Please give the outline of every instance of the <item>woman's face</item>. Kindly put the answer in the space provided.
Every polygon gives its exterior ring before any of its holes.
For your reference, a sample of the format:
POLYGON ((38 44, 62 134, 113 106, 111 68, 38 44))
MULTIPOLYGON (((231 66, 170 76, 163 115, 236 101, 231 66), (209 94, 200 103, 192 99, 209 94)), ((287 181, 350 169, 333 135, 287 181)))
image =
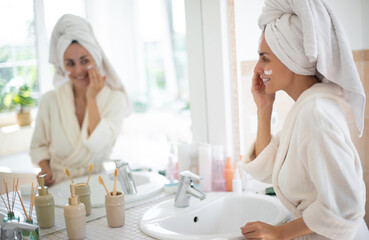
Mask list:
POLYGON ((287 68, 273 53, 267 44, 265 40, 264 33, 263 33, 260 40, 259 51, 259 59, 254 69, 254 72, 259 74, 265 86, 265 93, 274 93, 279 90, 283 90, 287 92, 291 87, 293 83, 294 73, 287 68))
POLYGON ((95 61, 87 50, 78 43, 72 43, 66 50, 64 54, 64 65, 67 72, 69 72, 69 77, 72 82, 74 86, 82 88, 89 86, 89 76, 88 71, 90 67, 96 67, 95 61))

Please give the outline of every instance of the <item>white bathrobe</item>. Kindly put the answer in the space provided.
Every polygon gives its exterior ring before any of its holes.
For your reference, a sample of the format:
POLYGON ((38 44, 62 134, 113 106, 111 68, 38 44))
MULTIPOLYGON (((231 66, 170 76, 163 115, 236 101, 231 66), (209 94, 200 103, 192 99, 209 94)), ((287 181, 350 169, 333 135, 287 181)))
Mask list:
POLYGON ((122 126, 124 115, 128 107, 126 97, 122 91, 118 90, 113 90, 107 85, 100 91, 97 97, 97 104, 102 119, 89 137, 88 131, 88 114, 87 109, 83 122, 82 127, 80 128, 75 111, 74 98, 72 87, 72 83, 69 81, 58 88, 43 95, 39 105, 37 119, 33 137, 31 143, 30 155, 33 163, 38 164, 41 160, 49 159, 54 176, 57 182, 67 178, 64 173, 64 168, 69 168, 70 172, 73 177, 77 177, 87 174, 89 164, 93 163, 95 172, 102 170, 102 162, 109 159, 110 153, 122 126))
POLYGON ((302 217, 306 225, 317 234, 311 234, 300 239, 327 239, 344 240, 353 239, 359 227, 363 222, 363 217, 365 213, 365 186, 363 181, 362 168, 358 154, 352 142, 346 120, 340 105, 344 101, 342 89, 335 84, 317 83, 301 94, 291 110, 279 135, 273 136, 268 146, 255 158, 254 145, 243 160, 244 168, 248 173, 260 181, 271 182, 278 197, 285 206, 294 214, 295 218, 302 217))

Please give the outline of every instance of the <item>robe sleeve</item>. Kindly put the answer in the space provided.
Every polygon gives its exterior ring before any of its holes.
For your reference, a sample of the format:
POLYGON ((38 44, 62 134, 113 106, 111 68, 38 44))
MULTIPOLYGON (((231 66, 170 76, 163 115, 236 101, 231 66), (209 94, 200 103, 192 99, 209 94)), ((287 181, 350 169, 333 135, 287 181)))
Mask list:
POLYGON ((31 142, 30 149, 30 156, 33 164, 38 165, 39 162, 43 160, 50 160, 49 146, 50 144, 50 136, 49 132, 50 126, 49 113, 50 115, 49 108, 49 104, 51 100, 51 96, 54 92, 49 92, 44 95, 41 99, 38 107, 37 118, 36 116, 35 126, 31 142))
POLYGON ((87 127, 82 130, 82 139, 85 146, 89 148, 90 151, 95 153, 101 151, 105 148, 113 146, 120 131, 123 123, 124 114, 127 110, 128 104, 124 95, 120 91, 116 91, 109 104, 106 108, 100 111, 101 119, 99 123, 94 130, 90 136, 89 136, 87 127))
POLYGON ((317 191, 317 195, 316 200, 303 211, 303 219, 307 226, 314 232, 332 239, 353 239, 364 215, 365 195, 365 189, 360 161, 357 153, 351 142, 345 139, 345 137, 339 130, 330 128, 324 129, 316 129, 307 140, 301 143, 301 156, 307 156, 303 163, 309 173, 312 182, 317 191))
POLYGON ((243 167, 246 172, 256 179, 263 182, 268 183, 272 183, 272 174, 275 160, 279 143, 279 136, 272 136, 270 143, 269 143, 257 157, 255 157, 255 144, 254 142, 246 155, 245 156, 242 161, 243 167))

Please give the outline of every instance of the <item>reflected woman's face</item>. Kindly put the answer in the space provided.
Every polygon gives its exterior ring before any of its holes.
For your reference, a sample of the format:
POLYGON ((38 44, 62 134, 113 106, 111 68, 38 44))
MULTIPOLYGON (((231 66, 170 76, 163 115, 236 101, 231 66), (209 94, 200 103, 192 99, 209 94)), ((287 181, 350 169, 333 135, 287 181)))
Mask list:
POLYGON ((96 67, 95 61, 87 50, 83 46, 78 43, 72 43, 66 50, 64 54, 64 66, 67 72, 69 72, 69 77, 72 82, 74 86, 84 88, 88 86, 89 82, 89 76, 88 74, 89 66, 96 67))

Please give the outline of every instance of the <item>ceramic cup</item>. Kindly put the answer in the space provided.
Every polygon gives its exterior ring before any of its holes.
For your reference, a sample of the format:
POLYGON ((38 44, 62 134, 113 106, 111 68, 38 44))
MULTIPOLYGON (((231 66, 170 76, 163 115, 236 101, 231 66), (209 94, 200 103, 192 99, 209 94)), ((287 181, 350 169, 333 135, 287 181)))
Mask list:
POLYGON ((117 196, 113 196, 113 193, 111 193, 111 196, 106 195, 105 198, 105 204, 107 221, 109 226, 110 227, 114 228, 123 226, 125 223, 124 195, 120 192, 117 192, 117 196))
POLYGON ((86 216, 90 215, 91 211, 91 207, 90 192, 90 187, 84 183, 77 183, 79 184, 75 184, 75 194, 79 196, 79 201, 85 205, 86 212, 86 216))

